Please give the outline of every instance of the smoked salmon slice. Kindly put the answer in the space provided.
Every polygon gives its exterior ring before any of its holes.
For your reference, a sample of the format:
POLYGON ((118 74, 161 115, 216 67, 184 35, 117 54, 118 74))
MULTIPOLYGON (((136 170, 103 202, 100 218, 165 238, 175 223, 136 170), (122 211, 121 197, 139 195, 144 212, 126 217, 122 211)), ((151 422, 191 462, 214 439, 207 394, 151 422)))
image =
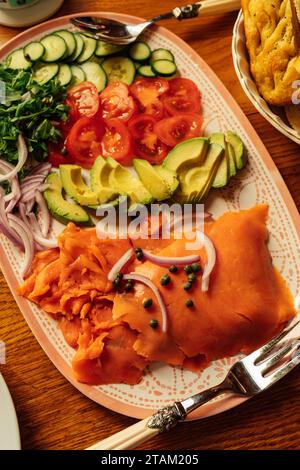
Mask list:
POLYGON ((81 229, 70 223, 59 238, 59 248, 37 253, 31 273, 19 289, 19 294, 34 302, 57 320, 67 343, 76 350, 72 363, 75 378, 81 382, 92 384, 125 383, 132 385, 140 381, 148 364, 155 361, 161 361, 196 371, 207 366, 211 361, 240 353, 248 353, 257 348, 279 332, 295 314, 292 296, 284 280, 274 267, 267 245, 268 239, 267 223, 268 209, 267 205, 260 205, 248 210, 226 213, 216 221, 205 223, 205 233, 213 243, 216 253, 216 262, 210 278, 208 292, 203 292, 201 288, 201 276, 207 260, 207 254, 203 245, 189 250, 185 239, 153 240, 136 239, 120 240, 99 240, 95 229, 81 229), (135 260, 125 267, 128 274, 133 271, 150 279, 159 290, 166 308, 168 323, 166 333, 162 329, 162 314, 152 290, 140 282, 134 282, 132 290, 126 292, 122 283, 120 289, 115 290, 107 278, 110 269, 130 247, 154 250, 155 254, 166 257, 180 257, 193 254, 199 254, 201 269, 188 292, 183 288, 188 276, 181 266, 176 273, 171 273, 165 268, 144 259, 135 260), (167 273, 172 280, 166 285, 161 285, 161 279, 167 273), (151 298, 154 302, 150 308, 145 308, 144 301, 151 298))

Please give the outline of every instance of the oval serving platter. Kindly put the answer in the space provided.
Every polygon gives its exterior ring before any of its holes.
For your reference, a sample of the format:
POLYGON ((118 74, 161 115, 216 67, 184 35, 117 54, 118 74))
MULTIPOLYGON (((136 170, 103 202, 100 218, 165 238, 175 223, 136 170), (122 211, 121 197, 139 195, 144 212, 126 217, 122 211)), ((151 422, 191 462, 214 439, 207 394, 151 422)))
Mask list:
MULTIPOLYGON (((249 165, 235 177, 225 189, 213 192, 205 202, 206 207, 216 218, 226 211, 244 209, 265 201, 270 205, 269 223, 270 237, 269 247, 275 264, 286 280, 294 296, 300 291, 300 245, 299 241, 300 229, 300 218, 296 207, 275 165, 258 136, 239 107, 220 81, 208 66, 193 49, 171 32, 161 27, 156 28, 143 35, 152 48, 164 48, 172 50, 175 56, 179 71, 182 75, 190 78, 196 82, 202 93, 204 117, 209 123, 207 131, 231 129, 240 135, 248 149, 249 165)), ((237 358, 228 358, 217 361, 203 371, 195 373, 161 364, 153 364, 147 371, 140 384, 133 386, 119 384, 100 386, 89 386, 76 382, 72 376, 71 363, 74 350, 66 344, 55 320, 24 299, 17 295, 16 290, 22 280, 19 273, 22 261, 19 253, 5 237, 0 235, 0 262, 2 270, 19 307, 37 340, 59 371, 81 392, 101 405, 123 414, 138 418, 145 418, 161 407, 211 386, 215 385, 223 379, 227 371, 237 358)), ((69 23, 70 16, 52 20, 28 30, 7 43, 0 51, 0 59, 4 58, 8 53, 28 42, 54 30, 71 27, 69 23)), ((195 411, 189 419, 197 419, 209 416, 231 408, 241 403, 244 399, 229 396, 219 398, 195 411)), ((136 23, 142 19, 126 15, 111 13, 91 12, 79 15, 106 16, 119 21, 136 23)), ((58 231, 63 229, 62 225, 55 227, 58 231)))

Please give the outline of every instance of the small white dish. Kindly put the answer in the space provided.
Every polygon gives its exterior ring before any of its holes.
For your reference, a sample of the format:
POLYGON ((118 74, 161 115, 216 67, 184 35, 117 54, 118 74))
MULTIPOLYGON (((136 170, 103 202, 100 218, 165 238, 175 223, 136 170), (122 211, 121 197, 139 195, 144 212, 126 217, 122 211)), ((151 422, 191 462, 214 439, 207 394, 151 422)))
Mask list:
POLYGON ((0 372, 0 451, 5 450, 21 450, 21 446, 19 429, 17 417, 12 399, 9 391, 3 377, 0 372))
POLYGON ((5 26, 12 27, 25 27, 37 24, 47 19, 56 13, 58 9, 62 6, 64 0, 39 0, 38 2, 25 8, 17 9, 0 9, 0 24, 5 26))
POLYGON ((258 91, 255 83, 251 75, 249 64, 249 58, 246 46, 243 13, 240 11, 233 29, 232 48, 233 61, 236 73, 240 83, 244 91, 259 113, 279 131, 286 136, 298 144, 300 144, 300 133, 291 127, 285 117, 284 107, 280 108, 271 107, 261 96, 258 91))

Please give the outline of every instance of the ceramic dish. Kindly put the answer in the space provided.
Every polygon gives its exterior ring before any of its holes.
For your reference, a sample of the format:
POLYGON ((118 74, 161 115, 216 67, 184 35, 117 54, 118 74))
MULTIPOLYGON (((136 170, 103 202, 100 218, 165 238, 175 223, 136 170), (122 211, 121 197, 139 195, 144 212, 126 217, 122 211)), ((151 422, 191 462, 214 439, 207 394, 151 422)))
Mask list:
MULTIPOLYGON (((174 53, 181 74, 195 81, 202 93, 203 101, 204 119, 210 119, 213 115, 208 131, 232 129, 242 138, 247 148, 250 162, 248 166, 236 176, 224 190, 214 191, 205 203, 205 207, 217 217, 226 211, 248 208, 260 202, 267 202, 270 206, 270 215, 268 225, 270 232, 270 250, 275 264, 286 280, 294 296, 300 291, 300 267, 299 252, 300 218, 293 201, 280 175, 267 151, 247 119, 224 86, 197 53, 175 35, 160 27, 146 32, 144 38, 152 48, 167 48, 174 53)), ((59 370, 77 389, 95 401, 117 412, 138 418, 144 418, 150 415, 157 409, 177 399, 181 399, 220 382, 236 358, 229 358, 216 361, 204 371, 195 373, 161 364, 156 364, 149 367, 143 379, 138 385, 132 386, 119 384, 94 387, 81 384, 75 381, 72 375, 71 362, 74 350, 67 345, 55 321, 36 307, 16 294, 17 287, 21 282, 20 269, 22 261, 17 251, 5 237, 0 236, 0 263, 7 281, 25 318, 42 347, 59 370)), ((54 30, 69 27, 69 17, 63 17, 48 22, 24 32, 5 45, 0 52, 0 59, 5 57, 8 53, 34 38, 38 38, 54 30)), ((237 405, 244 400, 228 396, 217 400, 198 409, 190 419, 195 419, 215 414, 237 405)), ((138 18, 121 14, 96 12, 83 14, 111 17, 118 21, 137 23, 138 18)), ((56 229, 61 231, 63 227, 57 224, 56 229)))
POLYGON ((233 29, 232 50, 233 61, 236 73, 240 83, 244 91, 259 113, 272 125, 283 134, 300 145, 300 133, 291 127, 286 118, 284 108, 271 107, 260 95, 250 72, 248 52, 247 53, 244 25, 244 21, 242 11, 240 11, 233 29))
POLYGON ((13 402, 10 394, 6 384, 2 375, 0 373, 0 450, 20 450, 20 437, 18 423, 16 414, 13 402))

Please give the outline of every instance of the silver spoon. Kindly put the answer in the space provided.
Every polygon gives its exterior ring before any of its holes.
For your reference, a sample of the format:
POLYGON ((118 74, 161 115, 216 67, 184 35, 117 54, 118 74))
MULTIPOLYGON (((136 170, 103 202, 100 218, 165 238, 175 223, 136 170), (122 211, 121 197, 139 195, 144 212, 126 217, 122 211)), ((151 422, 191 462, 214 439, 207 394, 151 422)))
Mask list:
POLYGON ((203 14, 210 15, 219 14, 240 9, 240 0, 208 0, 175 8, 171 11, 160 15, 139 24, 126 24, 113 20, 105 18, 89 17, 76 17, 71 20, 73 24, 93 35, 97 39, 117 45, 126 45, 135 41, 144 30, 153 24, 161 20, 174 18, 179 20, 197 17, 200 9, 203 14))

